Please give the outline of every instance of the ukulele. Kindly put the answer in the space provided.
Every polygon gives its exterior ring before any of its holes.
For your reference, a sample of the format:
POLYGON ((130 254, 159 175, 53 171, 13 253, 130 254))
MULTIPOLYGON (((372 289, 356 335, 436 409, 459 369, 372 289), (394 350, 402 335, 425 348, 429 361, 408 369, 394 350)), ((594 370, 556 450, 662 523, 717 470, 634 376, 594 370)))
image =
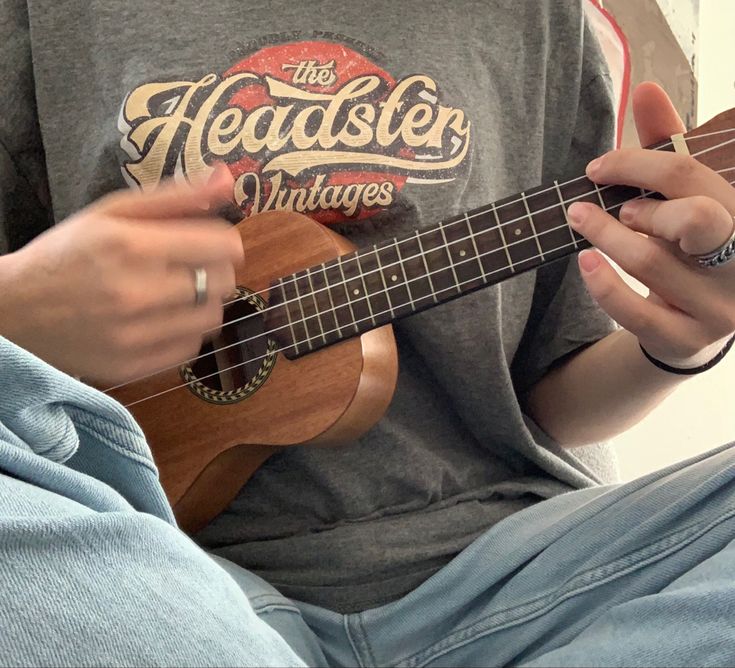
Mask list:
MULTIPOLYGON (((224 324, 218 335, 203 346, 198 356, 180 365, 106 391, 131 410, 148 439, 165 490, 182 529, 194 532, 225 508, 256 469, 276 450, 297 445, 335 445, 355 439, 380 419, 392 399, 398 371, 396 347, 390 323, 587 248, 591 245, 567 225, 565 209, 574 201, 591 201, 616 216, 625 201, 658 195, 635 187, 595 185, 584 176, 561 183, 556 181, 457 216, 407 236, 358 250, 342 237, 304 215, 271 211, 244 220, 238 224, 244 248, 244 268, 237 276, 237 295, 225 308, 224 324)), ((649 148, 688 153, 719 173, 735 172, 735 112, 725 112, 695 130, 649 148)))

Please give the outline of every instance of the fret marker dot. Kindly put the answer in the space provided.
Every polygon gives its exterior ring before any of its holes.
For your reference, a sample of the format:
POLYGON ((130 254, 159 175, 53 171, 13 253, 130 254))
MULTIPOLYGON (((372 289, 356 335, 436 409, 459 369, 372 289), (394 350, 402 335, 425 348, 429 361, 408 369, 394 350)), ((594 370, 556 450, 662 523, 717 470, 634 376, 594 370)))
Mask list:
POLYGON ((514 233, 515 233, 516 236, 520 236, 522 232, 520 228, 516 228, 514 233))
POLYGON ((354 295, 358 295, 360 294, 360 290, 358 289, 354 289, 353 292, 354 295))
POLYGON ((460 258, 466 256, 466 251, 463 249, 459 251, 460 258))
POLYGON ((395 282, 395 281, 399 280, 398 279, 397 275, 393 274, 395 275, 391 275, 391 281, 395 282))

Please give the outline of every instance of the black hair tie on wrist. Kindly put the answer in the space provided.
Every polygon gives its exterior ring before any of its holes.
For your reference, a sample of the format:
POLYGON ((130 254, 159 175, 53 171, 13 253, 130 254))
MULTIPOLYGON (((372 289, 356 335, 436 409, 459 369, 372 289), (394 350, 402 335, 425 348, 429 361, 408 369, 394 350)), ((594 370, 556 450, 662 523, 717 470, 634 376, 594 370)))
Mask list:
POLYGON ((700 366, 691 368, 679 368, 671 366, 657 359, 648 353, 644 347, 639 343, 640 348, 647 359, 657 367, 670 373, 681 375, 695 375, 706 371, 712 368, 722 360, 732 347, 735 342, 735 334, 728 341, 720 352, 716 356, 706 363, 700 366))

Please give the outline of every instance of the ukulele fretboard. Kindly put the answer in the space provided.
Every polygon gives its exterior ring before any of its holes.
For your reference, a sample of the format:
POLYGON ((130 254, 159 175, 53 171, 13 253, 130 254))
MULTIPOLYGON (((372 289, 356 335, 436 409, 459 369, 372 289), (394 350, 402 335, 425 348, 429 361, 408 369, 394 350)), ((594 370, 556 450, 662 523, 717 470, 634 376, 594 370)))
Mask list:
POLYGON ((271 285, 268 326, 287 357, 294 358, 490 285, 588 247, 589 243, 568 225, 565 211, 572 202, 591 201, 616 216, 624 201, 653 194, 635 188, 616 186, 599 186, 583 177, 566 183, 554 182, 446 220, 433 227, 342 256, 328 262, 280 279, 271 285))

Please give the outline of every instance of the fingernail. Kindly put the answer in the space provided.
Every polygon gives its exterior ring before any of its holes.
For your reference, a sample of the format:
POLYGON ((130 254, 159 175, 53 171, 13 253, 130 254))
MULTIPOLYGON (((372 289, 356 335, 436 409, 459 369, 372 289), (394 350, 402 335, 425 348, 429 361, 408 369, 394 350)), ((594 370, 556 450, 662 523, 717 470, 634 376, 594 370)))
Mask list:
POLYGON ((586 249, 579 253, 579 267, 586 273, 590 273, 596 270, 600 265, 600 259, 597 253, 592 250, 586 249))
POLYGON ((586 217, 586 210, 587 208, 584 203, 575 202, 567 209, 567 217, 571 226, 576 228, 580 226, 586 217))
POLYGON ((631 223, 635 217, 640 211, 643 205, 643 203, 639 200, 632 200, 625 203, 620 210, 619 216, 619 220, 624 223, 631 223))
POLYGON ((598 158, 588 163, 586 170, 586 174, 591 177, 597 172, 598 172, 600 167, 602 163, 602 158, 598 158))

